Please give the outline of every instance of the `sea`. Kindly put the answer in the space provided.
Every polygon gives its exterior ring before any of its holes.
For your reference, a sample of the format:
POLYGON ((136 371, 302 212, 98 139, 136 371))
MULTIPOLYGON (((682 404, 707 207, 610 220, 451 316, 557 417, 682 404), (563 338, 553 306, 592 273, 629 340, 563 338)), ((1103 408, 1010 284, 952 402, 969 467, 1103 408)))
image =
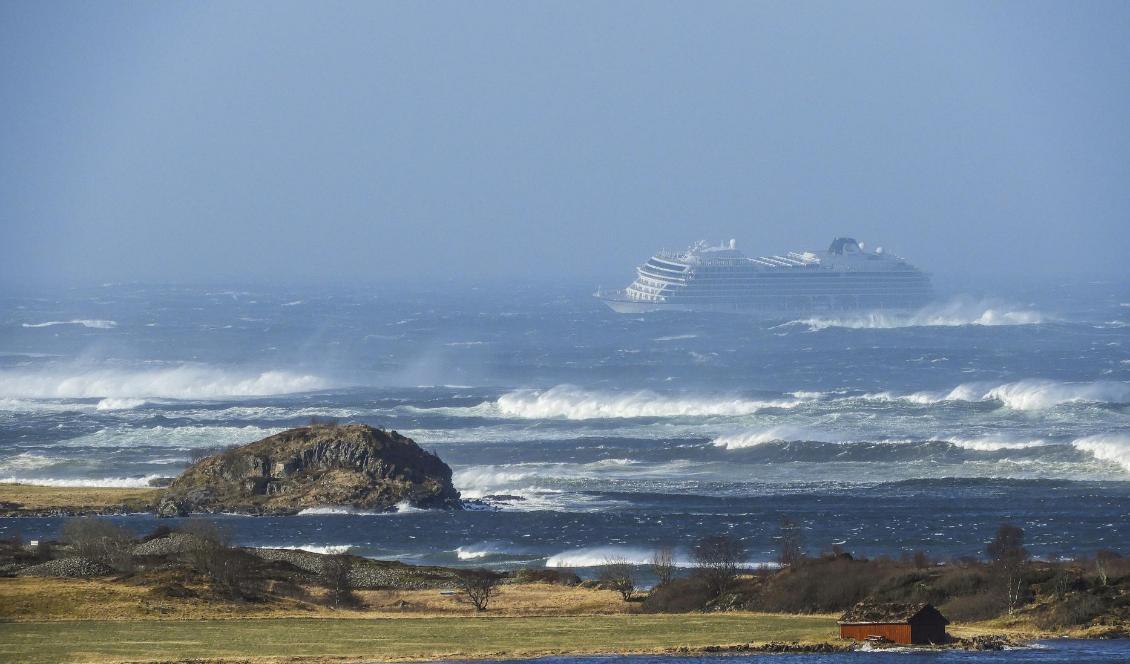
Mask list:
MULTIPOLYGON (((194 450, 247 443, 315 419, 366 423, 402 432, 447 461, 469 510, 424 510, 405 505, 381 514, 326 506, 285 518, 217 515, 239 544, 330 551, 423 564, 590 569, 611 556, 644 564, 658 546, 672 546, 681 565, 696 538, 725 533, 745 542, 751 565, 773 565, 782 518, 800 523, 805 547, 814 554, 837 547, 859 556, 902 556, 921 550, 939 560, 981 555, 1001 522, 1021 526, 1032 555, 1044 558, 1091 556, 1100 549, 1130 550, 1130 285, 1126 281, 1048 280, 1036 283, 942 287, 937 301, 915 312, 813 315, 773 321, 719 314, 616 315, 592 297, 592 283, 431 284, 426 286, 217 287, 122 284, 0 292, 0 481, 59 486, 137 487, 181 472, 194 450)), ((61 518, 0 518, 0 535, 46 540, 57 535, 61 518)), ((158 525, 151 515, 112 517, 141 534, 158 525)))

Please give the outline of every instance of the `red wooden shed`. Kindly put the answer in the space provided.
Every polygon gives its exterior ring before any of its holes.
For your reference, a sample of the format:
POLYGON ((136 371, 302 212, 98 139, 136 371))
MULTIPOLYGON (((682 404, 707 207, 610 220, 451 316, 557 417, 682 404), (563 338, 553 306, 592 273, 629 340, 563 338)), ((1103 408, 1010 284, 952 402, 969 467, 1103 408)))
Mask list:
POLYGON ((841 638, 859 640, 875 640, 884 639, 901 644, 940 644, 948 641, 945 629, 949 622, 938 610, 928 603, 881 603, 865 601, 848 610, 839 620, 841 638))

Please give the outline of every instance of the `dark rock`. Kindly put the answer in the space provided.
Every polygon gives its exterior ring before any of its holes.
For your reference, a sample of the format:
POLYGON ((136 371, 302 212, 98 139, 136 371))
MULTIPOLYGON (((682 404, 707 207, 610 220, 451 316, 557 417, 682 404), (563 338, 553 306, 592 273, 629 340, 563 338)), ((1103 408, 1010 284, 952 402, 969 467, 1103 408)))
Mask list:
POLYGON ((157 477, 155 478, 151 478, 147 483, 149 487, 162 488, 167 487, 172 484, 175 478, 169 477, 157 477))
POLYGON ((209 456, 192 465, 167 488, 158 508, 158 516, 182 516, 192 512, 232 512, 252 514, 293 514, 307 508, 337 506, 376 511, 387 510, 404 501, 418 508, 461 509, 459 494, 451 482, 451 469, 436 456, 421 449, 414 441, 399 434, 359 424, 336 426, 318 425, 288 430, 265 439, 209 456))

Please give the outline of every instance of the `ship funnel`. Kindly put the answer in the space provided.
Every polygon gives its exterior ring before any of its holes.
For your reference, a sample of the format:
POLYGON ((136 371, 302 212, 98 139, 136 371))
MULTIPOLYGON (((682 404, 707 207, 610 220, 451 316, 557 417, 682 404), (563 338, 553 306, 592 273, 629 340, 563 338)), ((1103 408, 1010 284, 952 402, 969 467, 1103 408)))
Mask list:
POLYGON ((736 249, 736 239, 730 239, 729 242, 729 249, 734 250, 732 249, 736 249))

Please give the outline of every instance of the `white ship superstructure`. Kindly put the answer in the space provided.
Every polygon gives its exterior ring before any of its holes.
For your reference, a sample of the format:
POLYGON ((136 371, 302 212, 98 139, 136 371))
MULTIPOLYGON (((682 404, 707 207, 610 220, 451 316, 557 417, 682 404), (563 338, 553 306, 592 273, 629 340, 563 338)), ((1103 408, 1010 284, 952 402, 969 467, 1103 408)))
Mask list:
POLYGON ((618 313, 633 313, 663 310, 748 312, 773 316, 818 312, 903 309, 920 307, 933 297, 929 276, 899 257, 884 252, 881 247, 869 252, 853 238, 836 238, 826 251, 789 252, 783 255, 748 257, 738 251, 734 239, 715 247, 701 241, 683 253, 659 252, 637 268, 637 278, 625 289, 613 291, 598 290, 596 296, 618 313))

